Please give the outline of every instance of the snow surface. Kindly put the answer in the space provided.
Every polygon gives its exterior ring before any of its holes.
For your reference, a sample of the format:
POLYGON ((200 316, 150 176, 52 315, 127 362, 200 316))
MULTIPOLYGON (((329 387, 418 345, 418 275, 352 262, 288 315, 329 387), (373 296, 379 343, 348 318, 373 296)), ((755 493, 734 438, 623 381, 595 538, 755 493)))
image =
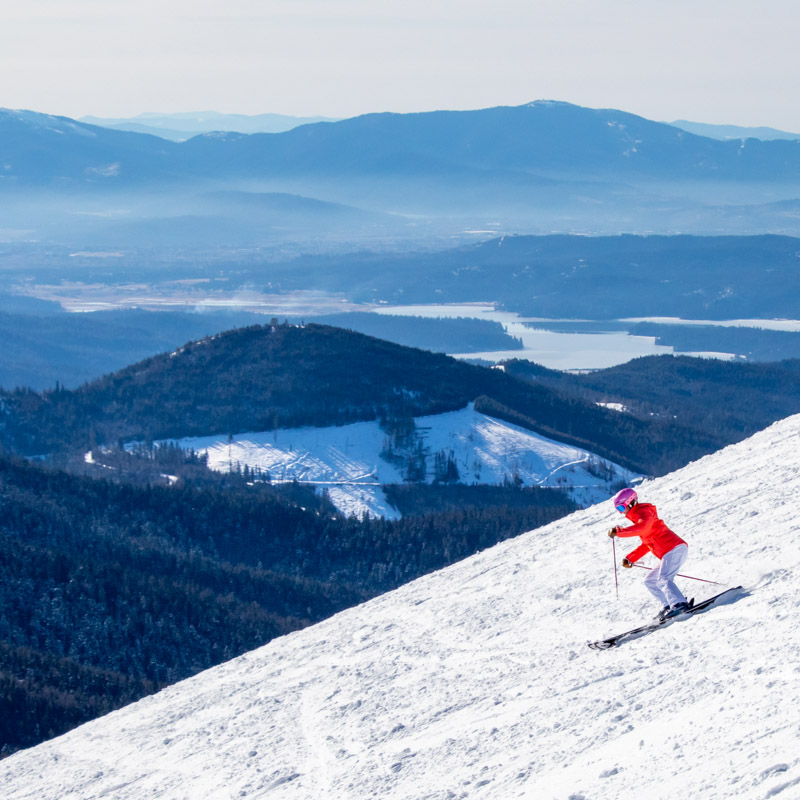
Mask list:
MULTIPOLYGON (((656 610, 642 584, 643 570, 620 570, 620 598, 616 601, 607 527, 620 521, 609 502, 581 511, 288 636, 0 763, 0 785, 7 800, 180 800, 250 798, 309 800, 520 798, 563 800, 789 798, 800 797, 800 517, 800 417, 795 415, 736 445, 641 486, 640 495, 657 504, 663 518, 690 543, 685 573, 748 588, 747 596, 606 652, 589 650, 586 641, 631 627, 656 610)), ((699 599, 718 592, 720 587, 684 580, 682 586, 699 599)))
MULTIPOLYGON (((298 481, 312 483, 327 490, 333 502, 343 513, 397 518, 398 512, 388 503, 381 484, 403 483, 403 472, 380 456, 388 436, 376 422, 362 422, 339 427, 282 429, 261 433, 245 433, 231 437, 220 435, 179 439, 175 443, 182 448, 208 455, 208 464, 213 469, 223 471, 246 465, 269 473, 273 482, 298 481)), ((585 469, 599 458, 588 451, 554 441, 525 429, 477 412, 471 404, 466 408, 455 412, 416 418, 417 430, 428 453, 428 480, 432 480, 434 455, 439 452, 452 453, 457 463, 461 483, 500 484, 517 476, 524 486, 565 487, 580 506, 586 506, 608 496, 610 483, 638 478, 637 474, 613 463, 614 475, 610 480, 602 480, 585 469)))
POLYGON ((612 410, 622 413, 629 413, 629 408, 622 403, 614 402, 597 402, 596 405, 612 410))

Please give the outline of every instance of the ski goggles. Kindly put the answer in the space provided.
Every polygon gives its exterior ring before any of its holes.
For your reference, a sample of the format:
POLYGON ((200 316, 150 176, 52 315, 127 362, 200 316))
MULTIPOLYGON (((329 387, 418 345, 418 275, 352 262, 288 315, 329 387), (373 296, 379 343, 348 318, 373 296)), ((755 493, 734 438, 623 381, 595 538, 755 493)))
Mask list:
POLYGON ((620 504, 619 504, 615 506, 616 510, 621 514, 625 513, 627 509, 626 505, 620 504))

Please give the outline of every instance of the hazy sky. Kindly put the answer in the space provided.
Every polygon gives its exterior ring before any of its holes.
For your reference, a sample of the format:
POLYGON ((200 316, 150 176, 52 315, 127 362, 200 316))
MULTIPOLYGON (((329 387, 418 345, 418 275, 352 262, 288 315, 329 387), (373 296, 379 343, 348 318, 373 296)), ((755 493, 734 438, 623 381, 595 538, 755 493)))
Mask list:
POLYGON ((515 105, 542 98, 563 100, 587 106, 619 108, 659 120, 691 119, 698 121, 772 126, 800 132, 799 2, 791 0, 349 0, 0 0, 0 106, 68 115, 131 116, 141 112, 211 110, 252 114, 265 112, 342 117, 373 111, 417 111, 515 105))

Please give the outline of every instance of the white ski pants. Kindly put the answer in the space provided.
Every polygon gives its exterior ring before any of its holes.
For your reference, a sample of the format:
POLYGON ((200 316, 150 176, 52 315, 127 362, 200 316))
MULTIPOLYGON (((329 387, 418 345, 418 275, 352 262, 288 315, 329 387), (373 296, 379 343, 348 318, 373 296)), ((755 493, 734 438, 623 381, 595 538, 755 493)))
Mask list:
POLYGON ((685 597, 675 583, 674 579, 678 571, 684 563, 688 555, 688 546, 684 544, 679 544, 663 556, 659 565, 650 571, 644 582, 647 588, 659 602, 663 606, 673 606, 677 603, 686 601, 685 597))

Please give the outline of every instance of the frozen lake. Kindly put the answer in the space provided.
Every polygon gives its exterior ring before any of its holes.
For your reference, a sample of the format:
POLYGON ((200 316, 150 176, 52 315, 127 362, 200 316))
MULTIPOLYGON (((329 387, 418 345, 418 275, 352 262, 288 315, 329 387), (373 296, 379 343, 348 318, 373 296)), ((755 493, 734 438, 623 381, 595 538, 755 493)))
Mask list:
MULTIPOLYGON (((551 369, 567 370, 599 369, 618 365, 640 356, 674 353, 673 347, 656 344, 655 337, 631 335, 623 331, 574 333, 557 332, 547 329, 547 322, 564 321, 521 317, 515 313, 496 310, 492 304, 485 303, 391 306, 375 307, 373 311, 380 314, 446 318, 470 317, 500 322, 509 334, 522 340, 522 350, 494 351, 478 353, 450 353, 459 358, 482 359, 495 362, 516 358, 528 359, 551 369)), ((690 353, 709 357, 732 358, 728 353, 690 353)))

